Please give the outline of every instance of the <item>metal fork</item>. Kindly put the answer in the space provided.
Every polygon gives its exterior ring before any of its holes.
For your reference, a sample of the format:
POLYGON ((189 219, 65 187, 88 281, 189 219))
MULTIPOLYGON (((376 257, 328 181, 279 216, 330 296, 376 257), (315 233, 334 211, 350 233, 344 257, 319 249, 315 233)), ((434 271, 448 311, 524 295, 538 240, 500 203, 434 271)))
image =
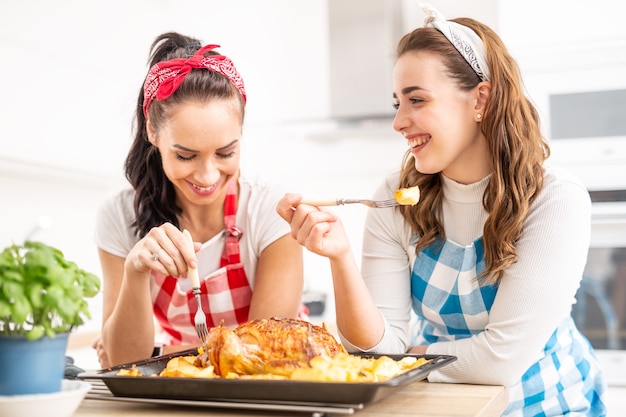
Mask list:
MULTIPOLYGON (((200 294, 200 283, 197 268, 189 268, 188 273, 188 277, 191 282, 192 291, 196 300, 197 310, 194 318, 194 322, 197 335, 201 341, 203 347, 204 347, 208 336, 208 330, 206 316, 202 308, 200 294)), ((190 242, 194 243, 190 233, 186 228, 183 232, 190 242)))
POLYGON ((310 200, 306 199, 301 201, 300 203, 305 204, 317 206, 336 206, 350 204, 363 204, 369 207, 376 208, 386 208, 398 206, 399 204, 395 199, 381 200, 360 199, 356 199, 336 198, 338 199, 320 200, 310 200))

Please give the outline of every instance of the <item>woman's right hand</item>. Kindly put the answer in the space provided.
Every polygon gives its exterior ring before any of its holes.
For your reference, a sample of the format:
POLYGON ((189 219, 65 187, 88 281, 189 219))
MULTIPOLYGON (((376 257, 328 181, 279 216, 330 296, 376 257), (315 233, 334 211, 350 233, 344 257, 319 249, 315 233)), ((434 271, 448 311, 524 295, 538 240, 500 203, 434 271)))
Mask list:
POLYGON ((160 226, 152 228, 131 250, 125 260, 125 268, 128 272, 141 273, 147 273, 153 270, 167 276, 180 277, 186 277, 188 269, 197 267, 197 263, 195 253, 200 247, 200 243, 194 242, 193 249, 185 235, 176 227, 170 223, 166 223, 160 226))
POLYGON ((291 225, 291 236, 299 243, 313 253, 330 258, 338 257, 350 251, 350 244, 342 224, 338 217, 330 211, 323 210, 318 207, 300 203, 302 196, 298 194, 286 194, 279 202, 277 206, 277 213, 291 225))

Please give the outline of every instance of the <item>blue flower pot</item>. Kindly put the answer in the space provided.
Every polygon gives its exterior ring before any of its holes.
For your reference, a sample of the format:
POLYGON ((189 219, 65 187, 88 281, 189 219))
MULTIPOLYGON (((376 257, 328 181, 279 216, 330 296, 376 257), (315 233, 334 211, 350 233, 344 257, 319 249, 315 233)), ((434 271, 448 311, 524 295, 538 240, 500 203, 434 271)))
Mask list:
POLYGON ((65 356, 69 334, 60 334, 53 338, 45 337, 32 341, 20 336, 0 336, 0 395, 40 394, 57 392, 61 391, 64 374, 65 356))

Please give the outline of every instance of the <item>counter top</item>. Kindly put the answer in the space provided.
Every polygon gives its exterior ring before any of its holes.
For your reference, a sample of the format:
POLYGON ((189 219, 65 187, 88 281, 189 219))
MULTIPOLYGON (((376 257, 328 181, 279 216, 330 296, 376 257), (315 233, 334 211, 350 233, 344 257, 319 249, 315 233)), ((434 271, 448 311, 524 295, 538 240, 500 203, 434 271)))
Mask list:
MULTIPOLYGON (((444 416, 453 417, 457 416, 474 417, 493 417, 500 416, 508 404, 508 396, 505 388, 500 386, 431 383, 424 381, 419 381, 410 384, 385 398, 366 405, 363 409, 355 411, 353 415, 357 417, 391 417, 395 416, 428 417, 444 416)), ((276 412, 272 414, 260 411, 223 409, 194 406, 188 406, 141 403, 87 398, 81 404, 73 417, 103 417, 107 416, 128 417, 159 416, 182 417, 192 416, 241 417, 282 415, 276 412)), ((336 414, 308 413, 318 417, 336 414)), ((307 413, 299 414, 306 417, 307 413)), ((293 416, 293 413, 283 415, 293 416)))

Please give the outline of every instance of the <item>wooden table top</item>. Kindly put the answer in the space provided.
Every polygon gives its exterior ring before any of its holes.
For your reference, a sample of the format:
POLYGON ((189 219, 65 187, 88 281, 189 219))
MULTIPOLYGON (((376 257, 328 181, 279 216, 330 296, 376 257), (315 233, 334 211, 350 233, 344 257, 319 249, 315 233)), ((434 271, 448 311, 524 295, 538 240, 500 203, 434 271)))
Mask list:
MULTIPOLYGON (((443 416, 452 417, 460 416, 471 417, 499 417, 508 405, 508 396, 505 388, 500 386, 431 383, 424 381, 418 381, 399 389, 390 395, 378 401, 365 405, 364 409, 356 410, 352 415, 359 417, 392 417, 396 416, 429 417, 443 416)), ((103 417, 107 416, 128 417, 160 416, 181 417, 197 416, 226 417, 278 416, 285 415, 293 416, 294 412, 287 413, 271 411, 244 410, 160 404, 142 403, 86 398, 79 407, 73 417, 103 417)), ((325 413, 307 412, 294 415, 312 415, 317 417, 346 415, 341 413, 325 413)))

